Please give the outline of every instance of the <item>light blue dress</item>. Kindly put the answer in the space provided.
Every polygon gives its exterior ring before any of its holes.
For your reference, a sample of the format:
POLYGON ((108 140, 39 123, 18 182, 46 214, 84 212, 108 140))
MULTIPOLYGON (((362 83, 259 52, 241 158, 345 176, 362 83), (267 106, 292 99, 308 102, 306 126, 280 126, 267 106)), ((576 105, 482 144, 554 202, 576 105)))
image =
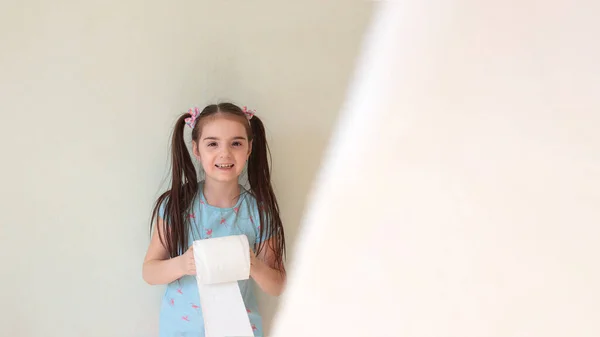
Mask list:
MULTIPOLYGON (((231 208, 220 208, 209 205, 206 200, 203 193, 203 182, 200 182, 198 192, 187 215, 190 222, 189 243, 199 239, 245 234, 252 248, 258 241, 259 225, 259 215, 256 199, 240 185, 241 195, 235 206, 231 208)), ((159 337, 204 337, 204 323, 200 303, 197 284, 194 276, 185 276, 169 284, 168 283, 160 308, 159 337)), ((258 307, 253 287, 253 283, 248 280, 238 281, 253 331, 255 336, 263 336, 262 319, 258 311, 258 307)), ((160 207, 159 214, 162 219, 164 212, 163 207, 160 207)))

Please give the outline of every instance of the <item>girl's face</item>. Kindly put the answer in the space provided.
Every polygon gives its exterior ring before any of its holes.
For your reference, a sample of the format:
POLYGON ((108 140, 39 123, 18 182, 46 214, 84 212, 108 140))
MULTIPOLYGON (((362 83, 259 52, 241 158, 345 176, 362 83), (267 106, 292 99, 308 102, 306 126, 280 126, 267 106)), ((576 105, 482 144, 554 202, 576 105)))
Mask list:
POLYGON ((224 114, 218 114, 202 122, 199 138, 193 141, 193 152, 195 156, 200 162, 205 172, 206 178, 220 182, 227 182, 236 181, 241 174, 251 151, 252 144, 248 141, 248 137, 245 125, 242 125, 240 120, 236 117, 224 114))

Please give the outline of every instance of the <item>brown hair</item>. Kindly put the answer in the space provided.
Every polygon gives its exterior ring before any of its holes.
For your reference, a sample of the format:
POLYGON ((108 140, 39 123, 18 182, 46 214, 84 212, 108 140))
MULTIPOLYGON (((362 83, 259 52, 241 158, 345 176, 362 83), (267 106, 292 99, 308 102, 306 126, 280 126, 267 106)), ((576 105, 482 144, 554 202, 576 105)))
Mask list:
MULTIPOLYGON (((270 247, 275 252, 275 268, 284 271, 283 261, 285 254, 285 238, 277 200, 272 187, 270 165, 271 156, 265 135, 265 130, 262 121, 256 116, 252 116, 249 124, 245 112, 236 105, 229 103, 220 103, 205 107, 197 118, 192 133, 192 139, 197 140, 200 135, 203 123, 206 118, 221 113, 237 116, 246 128, 249 143, 252 140, 252 150, 248 160, 247 172, 250 192, 256 200, 259 211, 260 223, 259 238, 270 238, 276 243, 270 247)), ((154 206, 152 214, 152 222, 157 223, 160 207, 164 202, 163 226, 162 231, 164 239, 159 235, 161 242, 169 253, 170 257, 174 257, 186 251, 189 246, 189 222, 185 220, 185 213, 190 207, 198 191, 199 184, 198 177, 189 152, 184 141, 183 135, 186 124, 185 118, 191 117, 190 113, 184 113, 176 122, 172 138, 171 148, 172 156, 171 169, 172 173, 170 189, 159 197, 154 206)), ((255 248, 257 254, 263 250, 265 241, 261 241, 255 248)))

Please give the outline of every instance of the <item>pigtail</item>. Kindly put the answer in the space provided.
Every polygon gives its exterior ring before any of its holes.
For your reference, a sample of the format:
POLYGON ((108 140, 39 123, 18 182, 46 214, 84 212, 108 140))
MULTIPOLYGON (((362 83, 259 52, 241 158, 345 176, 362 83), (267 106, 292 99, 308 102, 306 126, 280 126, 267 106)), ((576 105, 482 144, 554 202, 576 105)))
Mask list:
MULTIPOLYGON (((250 124, 252 131, 252 150, 248 162, 247 174, 251 190, 258 204, 260 220, 259 238, 271 238, 274 243, 269 247, 274 252, 275 258, 275 268, 283 272, 284 268, 283 262, 285 254, 285 244, 284 231, 280 216, 278 203, 271 184, 270 159, 271 161, 270 152, 266 139, 264 126, 262 122, 255 114, 250 120, 250 124)), ((261 241, 256 248, 256 254, 260 253, 264 247, 264 240, 259 240, 261 241)))
POLYGON ((152 222, 158 225, 159 210, 163 208, 163 226, 158 231, 163 235, 159 235, 161 242, 169 253, 170 257, 175 257, 186 251, 188 247, 188 224, 185 217, 185 213, 190 206, 197 192, 198 188, 197 174, 189 152, 184 141, 184 129, 186 125, 185 119, 192 116, 187 112, 181 116, 176 122, 172 137, 171 148, 171 172, 172 172, 170 189, 159 197, 154 207, 152 215, 152 222))

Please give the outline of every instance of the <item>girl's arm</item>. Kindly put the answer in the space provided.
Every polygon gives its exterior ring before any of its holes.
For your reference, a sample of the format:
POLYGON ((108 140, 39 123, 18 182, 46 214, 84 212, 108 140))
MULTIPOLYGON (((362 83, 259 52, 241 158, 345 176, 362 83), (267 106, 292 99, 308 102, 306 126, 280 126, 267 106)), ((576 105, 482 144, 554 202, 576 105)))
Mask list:
POLYGON ((163 220, 159 217, 157 226, 155 226, 150 244, 143 264, 142 273, 143 278, 147 283, 152 285, 167 284, 176 280, 185 275, 196 275, 192 246, 187 250, 185 254, 173 258, 169 258, 169 254, 165 247, 161 244, 159 235, 162 236, 163 220))
POLYGON ((259 255, 255 256, 251 248, 250 252, 251 256, 251 264, 250 275, 256 282, 261 289, 268 294, 274 296, 278 296, 282 293, 286 280, 286 275, 285 270, 281 271, 274 268, 275 255, 272 247, 275 247, 273 239, 268 240, 264 243, 264 247, 259 255))

